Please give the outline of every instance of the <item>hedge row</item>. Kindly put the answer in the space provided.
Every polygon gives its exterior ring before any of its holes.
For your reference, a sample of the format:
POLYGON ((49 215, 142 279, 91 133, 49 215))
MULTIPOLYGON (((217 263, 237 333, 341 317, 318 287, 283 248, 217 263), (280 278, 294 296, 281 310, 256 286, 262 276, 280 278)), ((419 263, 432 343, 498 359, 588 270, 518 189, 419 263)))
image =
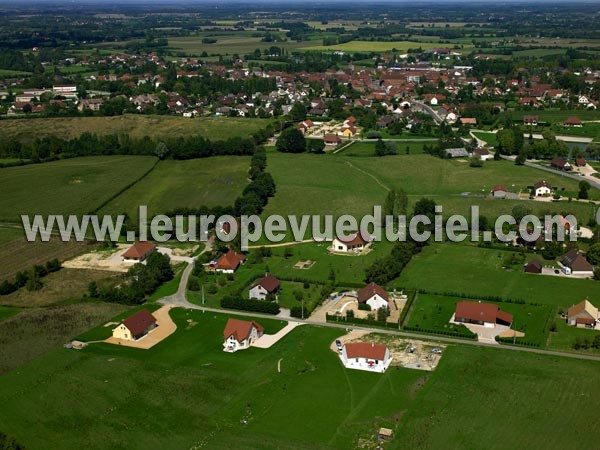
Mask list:
POLYGON ((258 300, 251 300, 238 297, 227 296, 222 298, 219 305, 224 308, 257 312, 276 315, 281 311, 277 303, 268 301, 258 300))
POLYGON ((40 280, 49 274, 57 271, 61 269, 61 265, 58 259, 48 260, 44 265, 36 265, 28 272, 19 272, 17 274, 12 282, 7 280, 0 284, 0 296, 4 295, 8 295, 16 291, 29 283, 33 283, 30 290, 37 290, 41 288, 41 282, 40 280))
POLYGON ((446 331, 444 330, 426 329, 416 326, 405 326, 402 330, 409 331, 413 331, 430 334, 448 336, 458 338, 476 340, 477 336, 466 329, 466 327, 464 331, 456 328, 456 332, 446 331))
POLYGON ((398 323, 390 323, 386 321, 371 320, 367 319, 342 317, 341 316, 326 314, 326 322, 338 322, 352 323, 356 324, 373 326, 377 327, 384 328, 398 329, 398 323))
POLYGON ((502 337, 496 336, 495 340, 500 343, 529 347, 535 348, 539 348, 540 347, 540 343, 534 343, 532 342, 519 340, 519 338, 515 339, 510 337, 502 337))
POLYGON ((478 295, 476 298, 468 294, 456 292, 446 292, 432 291, 425 289, 419 289, 419 292, 425 294, 442 296, 453 297, 475 300, 483 300, 498 303, 521 304, 525 305, 538 306, 544 306, 544 304, 536 302, 528 302, 522 299, 513 299, 490 295, 478 295))
POLYGON ((407 300, 404 307, 401 312, 400 315, 398 323, 399 323, 400 327, 402 327, 410 309, 418 294, 418 291, 407 291, 407 300))

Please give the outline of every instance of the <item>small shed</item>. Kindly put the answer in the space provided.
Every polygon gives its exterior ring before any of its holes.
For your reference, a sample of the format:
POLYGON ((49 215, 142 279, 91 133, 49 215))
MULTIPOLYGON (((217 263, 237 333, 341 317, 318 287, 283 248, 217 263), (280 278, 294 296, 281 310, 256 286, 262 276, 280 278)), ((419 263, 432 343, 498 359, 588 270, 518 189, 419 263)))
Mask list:
POLYGON ((378 433, 378 437, 379 441, 389 441, 393 438, 394 434, 393 430, 386 428, 383 427, 379 429, 378 433))

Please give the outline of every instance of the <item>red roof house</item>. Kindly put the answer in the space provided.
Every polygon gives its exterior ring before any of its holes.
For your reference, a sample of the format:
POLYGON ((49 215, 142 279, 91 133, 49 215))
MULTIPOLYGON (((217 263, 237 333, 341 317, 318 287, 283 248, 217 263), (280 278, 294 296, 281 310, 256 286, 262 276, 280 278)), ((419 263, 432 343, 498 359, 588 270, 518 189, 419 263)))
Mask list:
POLYGON ((496 325, 504 325, 511 326, 513 318, 512 315, 500 310, 497 305, 477 302, 462 301, 457 303, 455 315, 455 321, 458 322, 482 325, 488 327, 492 327, 496 325))
POLYGON ((122 257, 128 261, 135 261, 140 262, 145 260, 149 256, 157 250, 156 244, 146 241, 138 241, 130 247, 127 251, 123 253, 122 257))

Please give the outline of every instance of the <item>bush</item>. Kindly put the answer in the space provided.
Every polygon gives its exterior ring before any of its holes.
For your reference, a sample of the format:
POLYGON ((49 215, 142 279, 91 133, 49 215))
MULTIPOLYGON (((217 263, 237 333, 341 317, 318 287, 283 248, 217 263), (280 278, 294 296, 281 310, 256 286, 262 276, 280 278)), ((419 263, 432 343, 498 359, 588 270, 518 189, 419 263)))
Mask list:
POLYGON ((197 277, 191 277, 188 282, 188 289, 191 291, 199 291, 200 289, 200 285, 197 277))
POLYGON ((221 299, 220 304, 222 308, 250 311, 276 315, 280 312, 279 305, 273 302, 258 300, 250 300, 239 297, 231 296, 226 296, 221 299))

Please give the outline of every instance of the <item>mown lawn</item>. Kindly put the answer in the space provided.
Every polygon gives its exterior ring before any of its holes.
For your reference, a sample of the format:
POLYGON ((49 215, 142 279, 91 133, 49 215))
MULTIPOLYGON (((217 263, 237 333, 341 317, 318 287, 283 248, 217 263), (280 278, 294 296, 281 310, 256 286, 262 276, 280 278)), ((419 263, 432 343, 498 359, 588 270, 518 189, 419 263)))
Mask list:
POLYGON ((454 244, 433 244, 428 246, 419 254, 414 256, 397 281, 402 286, 413 289, 422 289, 437 293, 462 293, 471 297, 486 296, 497 296, 514 300, 521 299, 531 303, 540 303, 560 307, 568 307, 583 300, 587 297, 591 299, 600 297, 600 282, 588 279, 575 279, 563 277, 526 274, 520 269, 507 270, 502 268, 503 261, 506 255, 505 251, 481 248, 473 246, 454 244))
POLYGON ((147 173, 156 162, 156 158, 148 156, 99 156, 68 159, 53 162, 1 169, 0 184, 0 220, 20 222, 20 214, 33 215, 40 214, 45 216, 51 214, 68 215, 73 214, 80 215, 89 213, 147 173))
POLYGON ((462 450, 475 449, 501 450, 515 448, 558 450, 570 448, 587 449, 597 448, 597 436, 593 433, 571 433, 564 431, 580 427, 597 430, 597 413, 584 404, 593 404, 600 399, 598 376, 599 362, 569 360, 505 350, 460 346, 447 349, 434 375, 424 388, 403 418, 395 439, 387 448, 394 449, 462 450))
MULTIPOLYGON (((449 332, 456 326, 449 323, 450 319, 455 312, 457 302, 466 301, 478 302, 477 298, 461 298, 454 296, 419 294, 415 302, 407 325, 420 328, 428 332, 436 331, 449 332)), ((556 308, 544 305, 540 306, 536 305, 501 302, 497 304, 501 310, 513 315, 513 324, 511 328, 526 333, 522 340, 531 343, 538 344, 541 348, 545 346, 549 323, 554 316, 556 308)), ((488 300, 481 300, 485 303, 495 303, 488 300)))
POLYGON ((148 217, 158 214, 164 214, 177 208, 188 208, 197 209, 203 206, 209 207, 216 206, 232 206, 235 200, 242 192, 248 181, 249 157, 235 156, 219 156, 213 157, 179 161, 172 160, 160 161, 152 172, 141 181, 112 201, 101 210, 101 214, 120 214, 126 212, 133 218, 137 218, 139 205, 144 205, 148 207, 148 217))
MULTIPOLYGON (((0 379, 0 394, 4 400, 0 415, 0 429, 14 437, 29 449, 97 448, 101 449, 161 447, 177 449, 201 446, 207 448, 316 449, 353 447, 360 436, 370 437, 382 424, 390 425, 405 412, 423 384, 426 373, 409 370, 390 370, 384 375, 344 370, 328 345, 341 334, 338 330, 302 326, 266 351, 254 348, 234 354, 222 353, 222 332, 227 319, 226 315, 176 309, 171 313, 179 327, 177 332, 150 350, 140 350, 95 343, 82 351, 57 350, 0 379), (289 420, 299 416, 303 420, 289 420)), ((280 321, 259 320, 269 334, 276 332, 284 323, 280 321)))

